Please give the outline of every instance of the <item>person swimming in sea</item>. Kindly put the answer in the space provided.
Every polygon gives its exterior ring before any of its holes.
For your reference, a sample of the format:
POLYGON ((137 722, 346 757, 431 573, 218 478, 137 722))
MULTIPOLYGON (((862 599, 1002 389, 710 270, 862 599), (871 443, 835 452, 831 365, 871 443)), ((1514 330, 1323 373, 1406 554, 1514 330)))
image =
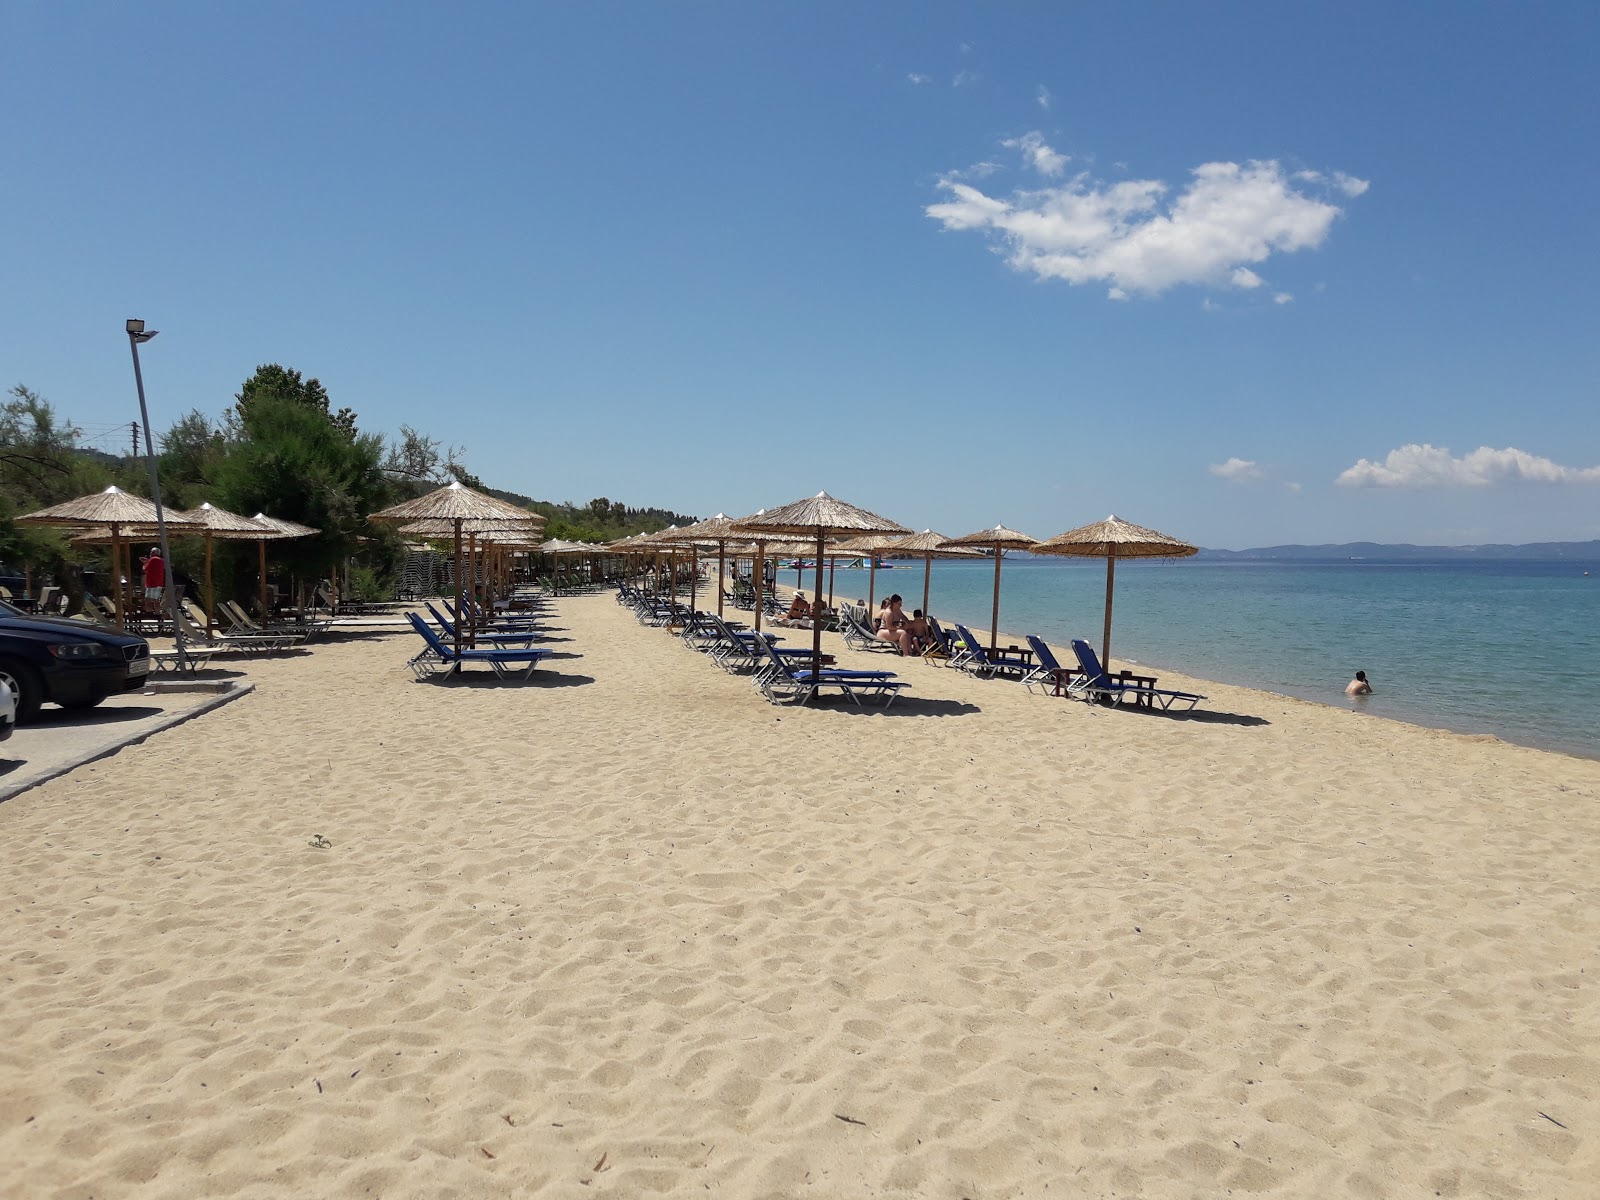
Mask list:
POLYGON ((1352 680, 1346 685, 1345 694, 1353 696, 1371 694, 1373 689, 1367 679, 1364 671, 1358 670, 1352 680))

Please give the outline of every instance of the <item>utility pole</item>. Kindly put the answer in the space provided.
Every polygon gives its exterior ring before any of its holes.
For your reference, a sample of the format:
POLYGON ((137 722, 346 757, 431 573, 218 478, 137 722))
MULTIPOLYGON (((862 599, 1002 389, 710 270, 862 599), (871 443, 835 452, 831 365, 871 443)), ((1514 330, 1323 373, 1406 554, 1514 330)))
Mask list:
POLYGON ((131 422, 132 446, 132 458, 137 461, 139 454, 139 423, 136 421, 131 422))
POLYGON ((179 610, 174 573, 156 463, 149 431, 149 419, 142 379, 138 349, 139 345, 147 342, 157 336, 157 331, 146 331, 143 319, 128 319, 124 324, 129 339, 141 415, 144 423, 144 438, 151 485, 152 501, 156 511, 160 550, 164 568, 164 593, 173 623, 175 645, 180 671, 186 667, 186 650, 182 627, 179 622, 179 610))

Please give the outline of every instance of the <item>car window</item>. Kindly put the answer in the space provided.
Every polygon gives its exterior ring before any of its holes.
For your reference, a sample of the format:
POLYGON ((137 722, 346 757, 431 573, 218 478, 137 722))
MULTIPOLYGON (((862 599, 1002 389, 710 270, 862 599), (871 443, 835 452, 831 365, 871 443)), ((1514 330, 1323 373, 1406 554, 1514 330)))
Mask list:
POLYGON ((13 616, 27 616, 24 612, 8 603, 0 600, 0 615, 13 616))

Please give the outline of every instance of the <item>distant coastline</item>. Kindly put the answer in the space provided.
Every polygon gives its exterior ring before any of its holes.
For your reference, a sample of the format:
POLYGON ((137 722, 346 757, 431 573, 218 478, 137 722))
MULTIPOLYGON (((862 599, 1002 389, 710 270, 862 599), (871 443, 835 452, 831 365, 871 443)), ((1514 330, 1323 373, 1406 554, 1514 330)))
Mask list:
POLYGON ((1238 550, 1202 548, 1197 557, 1212 560, 1290 560, 1294 561, 1362 559, 1385 562, 1418 560, 1435 561, 1468 560, 1537 561, 1570 560, 1576 562, 1600 561, 1600 540, 1578 542, 1550 542, 1519 545, 1495 544, 1463 546, 1426 546, 1364 542, 1316 545, 1285 545, 1238 550))

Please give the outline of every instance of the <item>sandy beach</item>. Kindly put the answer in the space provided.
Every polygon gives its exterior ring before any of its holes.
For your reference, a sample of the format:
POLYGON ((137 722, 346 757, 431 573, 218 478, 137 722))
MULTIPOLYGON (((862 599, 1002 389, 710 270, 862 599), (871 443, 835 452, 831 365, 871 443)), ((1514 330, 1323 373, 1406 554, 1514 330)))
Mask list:
POLYGON ((1162 673, 1162 683, 1209 695, 1192 719, 1073 703, 824 640, 842 664, 898 668, 914 689, 890 710, 772 707, 751 687, 598 593, 554 601, 551 668, 526 687, 476 672, 449 686, 413 682, 409 633, 331 642, 306 655, 246 664, 254 695, 0 805, 0 1195, 15 1198, 797 1196, 1016 1197, 1592 1197, 1600 1194, 1600 764, 1162 673))

